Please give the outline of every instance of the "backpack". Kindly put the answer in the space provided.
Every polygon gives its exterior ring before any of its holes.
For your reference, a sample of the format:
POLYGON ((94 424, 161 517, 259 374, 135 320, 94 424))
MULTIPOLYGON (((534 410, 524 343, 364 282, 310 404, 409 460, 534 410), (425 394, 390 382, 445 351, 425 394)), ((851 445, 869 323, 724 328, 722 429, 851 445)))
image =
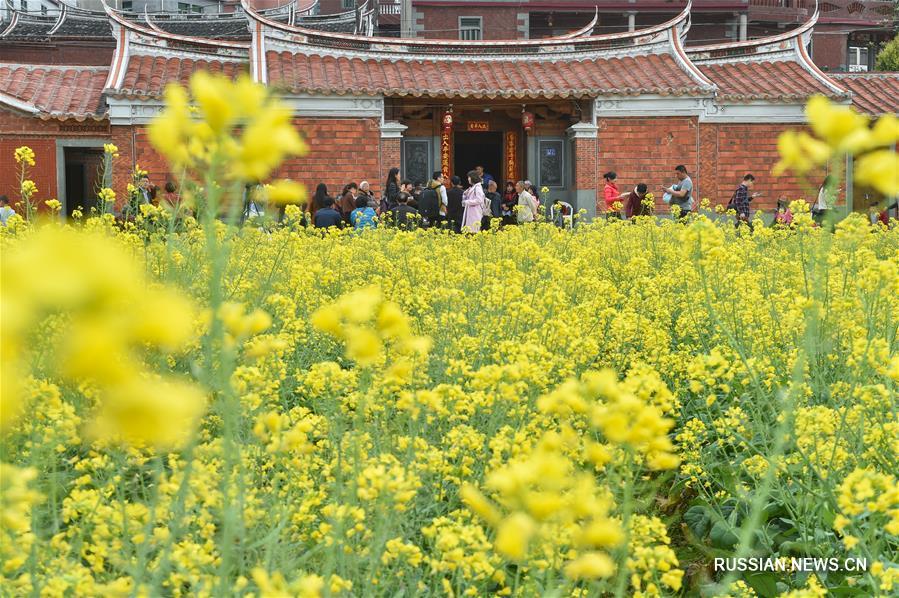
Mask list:
POLYGON ((425 226, 437 220, 439 216, 440 199, 436 189, 432 188, 428 188, 423 190, 419 198, 418 204, 418 208, 425 226))

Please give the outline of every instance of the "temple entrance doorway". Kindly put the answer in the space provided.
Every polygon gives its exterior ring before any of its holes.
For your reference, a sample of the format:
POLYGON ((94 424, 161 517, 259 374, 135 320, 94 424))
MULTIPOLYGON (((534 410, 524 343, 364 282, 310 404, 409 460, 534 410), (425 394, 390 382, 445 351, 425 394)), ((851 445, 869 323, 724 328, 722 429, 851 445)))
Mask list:
POLYGON ((101 173, 104 157, 103 147, 96 148, 82 147, 65 147, 63 151, 64 161, 64 178, 63 185, 65 208, 65 215, 70 218, 75 209, 81 209, 85 216, 89 215, 91 209, 97 207, 97 193, 102 186, 101 173))
POLYGON ((454 136, 454 159, 453 174, 457 175, 462 179, 464 188, 468 186, 466 174, 479 165, 483 166, 486 173, 491 174, 500 186, 502 184, 503 170, 503 134, 500 130, 493 132, 456 132, 454 136))

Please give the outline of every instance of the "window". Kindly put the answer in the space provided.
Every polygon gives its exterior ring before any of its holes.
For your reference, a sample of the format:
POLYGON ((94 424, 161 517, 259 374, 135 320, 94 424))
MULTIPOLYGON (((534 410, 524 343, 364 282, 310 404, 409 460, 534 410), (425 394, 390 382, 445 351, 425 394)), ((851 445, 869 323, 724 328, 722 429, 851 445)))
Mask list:
POLYGON ((538 139, 538 186, 542 188, 543 186, 550 187, 564 188, 565 184, 564 178, 565 170, 565 144, 564 140, 558 139, 538 139))
POLYGON ((41 13, 43 16, 47 16, 48 14, 48 9, 46 5, 41 5, 41 13))
POLYGON ((28 5, 27 0, 20 0, 20 7, 22 11, 27 11, 28 9, 28 5))
POLYGON ((356 0, 342 0, 342 7, 344 10, 348 10, 355 9, 356 7, 356 0))
POLYGON ((203 6, 196 5, 192 5, 191 8, 191 12, 201 14, 204 12, 203 6))
POLYGON ((482 17, 459 17, 459 39, 464 40, 482 40, 482 17))
POLYGON ((133 3, 132 0, 123 0, 121 6, 122 10, 125 11, 131 11, 133 7, 133 3))
POLYGON ((182 2, 178 2, 177 6, 179 14, 180 13, 187 13, 191 12, 192 8, 191 4, 182 2))
POLYGON ((864 72, 868 71, 868 61, 869 51, 867 47, 855 46, 849 46, 849 53, 848 68, 849 72, 864 72))

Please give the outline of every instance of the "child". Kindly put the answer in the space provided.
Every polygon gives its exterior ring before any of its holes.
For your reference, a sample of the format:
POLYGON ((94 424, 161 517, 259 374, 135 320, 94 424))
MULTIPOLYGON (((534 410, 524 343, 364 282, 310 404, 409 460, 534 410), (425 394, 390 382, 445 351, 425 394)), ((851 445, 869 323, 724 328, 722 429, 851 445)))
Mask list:
POLYGON ((793 220, 793 215, 789 207, 789 203, 786 199, 782 198, 777 201, 777 212, 776 210, 774 225, 781 227, 791 227, 793 220))

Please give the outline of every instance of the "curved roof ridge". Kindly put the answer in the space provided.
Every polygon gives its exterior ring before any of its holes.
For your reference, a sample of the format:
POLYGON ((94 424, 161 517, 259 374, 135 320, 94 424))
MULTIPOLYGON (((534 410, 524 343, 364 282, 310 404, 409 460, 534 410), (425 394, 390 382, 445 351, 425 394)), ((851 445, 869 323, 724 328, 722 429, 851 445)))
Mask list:
POLYGON ((784 41, 803 36, 808 32, 817 24, 819 17, 819 12, 817 0, 816 0, 815 11, 808 21, 796 28, 785 32, 769 36, 747 40, 695 46, 688 46, 686 49, 688 53, 710 52, 712 51, 763 46, 774 44, 784 41))
POLYGON ((67 5, 63 3, 57 3, 59 12, 58 18, 55 24, 48 33, 48 35, 53 35, 60 27, 63 23, 67 14, 67 5))
MULTIPOLYGON (((692 0, 688 0, 686 7, 675 17, 666 22, 643 29, 627 32, 593 35, 574 38, 546 38, 534 40, 488 40, 466 41, 460 45, 459 40, 439 39, 406 39, 391 37, 367 37, 366 42, 379 45, 378 51, 383 53, 395 48, 406 48, 410 46, 418 48, 463 47, 470 50, 472 54, 479 53, 479 49, 492 47, 509 48, 544 48, 577 46, 606 41, 635 40, 648 36, 665 32, 688 19, 692 5, 692 0)), ((307 41, 314 45, 316 39, 339 42, 359 42, 359 36, 353 35, 321 31, 304 27, 287 25, 270 19, 253 9, 248 0, 241 0, 241 5, 250 18, 270 27, 287 33, 307 36, 307 41)), ((460 53, 453 53, 455 57, 460 53)))
POLYGON ((672 26, 671 32, 669 38, 672 49, 672 54, 681 67, 695 80, 712 91, 717 91, 717 85, 700 70, 690 59, 685 50, 682 42, 691 25, 691 20, 672 26), (678 29, 683 26, 684 32, 678 29))
POLYGON ((594 30, 598 22, 599 15, 598 10, 598 6, 596 6, 593 19, 585 26, 567 33, 542 39, 572 39, 586 36, 594 30))
POLYGON ((104 7, 110 18, 124 28, 153 37, 180 42, 194 43, 194 44, 224 48, 237 49, 245 49, 249 48, 249 44, 245 42, 222 40, 183 35, 166 32, 159 28, 145 27, 142 25, 125 18, 119 11, 109 6, 104 0, 104 7))
POLYGON ((300 15, 299 19, 309 19, 310 21, 323 20, 347 20, 351 18, 355 18, 357 10, 363 9, 367 7, 370 1, 366 0, 362 7, 337 13, 325 14, 320 14, 300 15))
MULTIPOLYGON (((832 79, 816 65, 808 53, 803 35, 794 38, 794 42, 798 54, 800 58, 800 64, 818 80, 828 88, 838 95, 851 98, 852 93, 832 79)), ((815 18, 818 15, 817 0, 816 5, 815 18)))

